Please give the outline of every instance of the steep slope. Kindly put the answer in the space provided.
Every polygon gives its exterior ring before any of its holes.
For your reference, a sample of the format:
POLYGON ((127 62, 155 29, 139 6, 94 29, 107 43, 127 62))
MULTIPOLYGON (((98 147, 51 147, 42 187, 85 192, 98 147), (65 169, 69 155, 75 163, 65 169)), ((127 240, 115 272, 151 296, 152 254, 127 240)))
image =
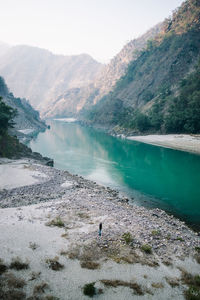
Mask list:
POLYGON ((31 138, 30 133, 24 134, 18 130, 28 129, 29 132, 44 130, 46 128, 46 124, 40 120, 38 112, 34 110, 31 106, 25 99, 15 98, 12 93, 10 93, 2 77, 0 77, 0 158, 3 157, 15 159, 24 158, 29 158, 40 161, 40 163, 50 166, 54 164, 53 160, 47 157, 43 157, 40 153, 34 152, 23 143, 31 138), (22 143, 18 140, 21 139, 22 143))
POLYGON ((15 98, 12 93, 10 93, 2 77, 0 77, 0 97, 2 97, 4 102, 9 106, 16 110, 17 111, 17 115, 14 119, 15 125, 15 129, 18 130, 25 130, 30 129, 34 131, 42 130, 46 128, 46 124, 41 120, 39 116, 39 112, 33 109, 31 105, 29 104, 27 100, 18 98, 15 98))
POLYGON ((119 78, 124 75, 130 61, 134 60, 138 57, 139 53, 142 49, 146 47, 148 40, 153 38, 160 32, 162 28, 162 24, 158 24, 147 32, 138 38, 133 40, 126 44, 123 48, 110 62, 110 63, 101 68, 100 72, 98 72, 92 83, 87 86, 82 87, 78 87, 74 89, 69 89, 61 95, 54 101, 49 102, 46 108, 45 117, 62 116, 67 116, 76 115, 81 109, 89 107, 95 104, 107 93, 111 90, 119 78))
POLYGON ((133 40, 126 44, 120 52, 113 58, 109 64, 105 66, 97 77, 94 83, 94 87, 98 90, 98 95, 95 96, 93 102, 95 104, 106 94, 110 91, 120 77, 125 74, 129 63, 134 60, 136 60, 138 56, 140 51, 146 47, 148 40, 152 39, 161 31, 163 24, 159 23, 144 34, 138 38, 133 40))
POLYGON ((24 46, 16 46, 10 48, 4 55, 0 56, 0 75, 4 77, 8 85, 16 96, 22 98, 24 97, 30 100, 30 102, 34 107, 44 109, 46 105, 46 101, 52 101, 68 89, 88 85, 100 69, 102 65, 94 60, 88 55, 84 54, 73 56, 69 56, 55 55, 46 50, 34 47, 24 46))
MULTIPOLYGON (((188 0, 182 4, 180 8, 174 12, 172 18, 166 20, 164 24, 164 29, 154 40, 149 42, 147 49, 141 52, 138 58, 130 63, 126 73, 117 83, 113 91, 109 94, 102 98, 100 102, 91 110, 85 114, 85 118, 90 120, 91 123, 102 124, 112 127, 118 125, 123 128, 132 129, 136 132, 140 131, 158 131, 167 132, 168 130, 165 122, 170 110, 171 104, 177 96, 181 93, 180 86, 180 81, 185 78, 192 72, 200 57, 200 0, 188 0)), ((174 128, 174 132, 178 131, 174 128)))

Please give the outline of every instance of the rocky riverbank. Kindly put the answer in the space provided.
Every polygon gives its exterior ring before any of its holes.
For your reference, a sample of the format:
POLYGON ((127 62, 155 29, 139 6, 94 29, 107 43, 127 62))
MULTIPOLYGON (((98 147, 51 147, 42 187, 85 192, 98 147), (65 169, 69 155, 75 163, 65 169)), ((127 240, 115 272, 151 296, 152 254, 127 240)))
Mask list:
MULTIPOLYGON (((87 283, 95 282, 94 286, 99 299, 171 299, 175 295, 175 299, 184 299, 184 295, 188 288, 189 283, 185 281, 184 277, 198 275, 200 270, 199 266, 200 260, 200 238, 182 222, 172 216, 167 215, 164 211, 157 209, 150 210, 130 204, 128 199, 121 196, 115 191, 67 172, 48 167, 31 160, 23 160, 19 161, 8 161, 0 165, 1 177, 6 176, 6 172, 2 172, 3 168, 7 167, 7 175, 11 167, 13 179, 20 168, 20 177, 27 176, 26 184, 20 184, 20 178, 17 182, 10 182, 10 186, 0 184, 0 228, 2 233, 0 238, 1 256, 2 261, 0 265, 5 265, 5 271, 0 283, 4 285, 10 275, 23 279, 25 283, 21 291, 21 299, 56 299, 58 298, 45 298, 53 295, 63 300, 70 299, 85 299, 89 298, 83 295, 83 286, 87 283), (27 268, 20 271, 14 270, 10 267, 15 259, 28 264, 27 268), (103 225, 103 232, 102 237, 98 238, 98 226, 101 221, 103 225)), ((2 289, 2 294, 6 294, 6 290, 2 289)))

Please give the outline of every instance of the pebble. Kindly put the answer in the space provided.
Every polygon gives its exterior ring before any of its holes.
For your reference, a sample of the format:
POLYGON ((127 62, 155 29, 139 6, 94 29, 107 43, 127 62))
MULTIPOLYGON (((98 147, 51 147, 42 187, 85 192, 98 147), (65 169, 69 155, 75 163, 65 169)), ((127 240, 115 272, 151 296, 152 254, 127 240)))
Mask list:
MULTIPOLYGON (((9 190, 0 190, 0 207, 4 208, 9 207, 18 207, 33 204, 50 201, 55 201, 54 206, 49 206, 52 213, 56 210, 60 211, 60 215, 64 216, 66 212, 75 211, 79 212, 82 210, 103 220, 103 234, 102 239, 107 238, 104 242, 104 247, 109 247, 111 241, 119 240, 125 232, 130 232, 133 238, 130 246, 139 247, 144 244, 150 244, 154 252, 163 260, 174 254, 177 256, 187 256, 195 253, 195 247, 200 247, 200 240, 199 233, 196 233, 189 229, 186 224, 158 208, 148 209, 143 207, 128 205, 129 199, 119 195, 119 193, 108 187, 100 186, 93 182, 70 174, 66 171, 61 171, 47 166, 36 164, 30 161, 32 169, 44 173, 48 176, 49 180, 45 181, 40 177, 40 183, 33 185, 21 187, 9 190), (67 181, 72 183, 71 187, 65 188, 61 188, 61 184, 67 181), (160 230, 160 235, 152 235, 152 230, 160 230), (58 204, 58 200, 63 202, 58 204), (183 240, 176 240, 180 238, 183 240)), ((84 232, 80 233, 81 240, 95 239, 98 231, 98 225, 94 224, 94 232, 84 232)), ((19 220, 23 220, 19 214, 19 220)))

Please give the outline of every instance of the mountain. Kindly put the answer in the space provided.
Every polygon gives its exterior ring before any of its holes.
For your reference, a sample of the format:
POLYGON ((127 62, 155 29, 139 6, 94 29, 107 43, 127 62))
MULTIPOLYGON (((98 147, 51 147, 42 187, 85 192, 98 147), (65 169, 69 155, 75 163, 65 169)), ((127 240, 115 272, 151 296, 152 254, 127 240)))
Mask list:
MULTIPOLYGON (((94 60, 88 55, 85 54, 73 56, 67 56, 55 55, 46 50, 34 47, 26 46, 18 46, 7 48, 4 54, 0 55, 0 73, 5 79, 9 86, 17 97, 26 98, 30 100, 31 105, 38 109, 43 117, 55 117, 72 116, 76 115, 84 108, 88 107, 97 103, 104 95, 110 91, 116 82, 125 72, 130 61, 136 59, 140 50, 146 47, 147 41, 155 36, 161 29, 161 24, 158 24, 142 36, 127 43, 120 52, 112 59, 110 63, 104 66, 94 60)), ((1 52, 1 43, 0 45, 0 54, 1 52)))
POLYGON ((94 107, 87 110, 84 114, 84 118, 91 124, 97 124, 109 127, 117 131, 121 129, 134 132, 132 133, 151 132, 199 132, 198 126, 194 124, 200 122, 199 106, 200 104, 198 79, 199 73, 200 45, 200 0, 187 0, 173 14, 171 18, 164 20, 163 29, 154 39, 149 41, 146 49, 141 51, 136 60, 131 61, 124 76, 119 79, 111 92, 103 97, 94 107), (193 126, 189 120, 189 115, 194 120, 193 126), (186 91, 190 89, 190 94, 186 91), (188 96, 185 100, 185 94, 188 96), (170 126, 173 122, 174 126, 170 126), (190 126, 186 125, 190 122, 190 126))
POLYGON ((55 55, 48 51, 40 48, 20 45, 22 46, 11 47, 2 55, 0 55, 0 75, 4 77, 8 85, 16 96, 29 99, 30 103, 36 108, 39 108, 43 111, 47 105, 45 104, 49 101, 50 103, 64 92, 72 88, 81 87, 89 84, 100 69, 101 69, 102 65, 94 60, 93 58, 86 54, 77 55, 71 56, 55 55))
POLYGON ((126 44, 123 48, 110 62, 110 63, 102 67, 96 75, 93 80, 89 85, 81 87, 79 85, 75 88, 69 89, 64 93, 58 97, 53 101, 49 101, 44 108, 43 112, 45 117, 64 116, 70 116, 77 115, 81 110, 91 106, 95 104, 106 94, 112 89, 118 79, 126 72, 128 65, 130 61, 134 60, 138 57, 139 51, 146 47, 148 40, 153 38, 160 32, 162 28, 162 24, 160 23, 138 38, 133 40, 126 44))
POLYGON ((0 97, 2 97, 4 102, 5 103, 17 111, 17 115, 14 119, 15 126, 15 130, 22 130, 26 132, 27 130, 32 131, 44 130, 46 128, 46 124, 40 119, 39 112, 34 109, 33 108, 26 99, 16 98, 14 97, 12 93, 10 93, 6 84, 4 80, 1 76, 0 79, 0 97))

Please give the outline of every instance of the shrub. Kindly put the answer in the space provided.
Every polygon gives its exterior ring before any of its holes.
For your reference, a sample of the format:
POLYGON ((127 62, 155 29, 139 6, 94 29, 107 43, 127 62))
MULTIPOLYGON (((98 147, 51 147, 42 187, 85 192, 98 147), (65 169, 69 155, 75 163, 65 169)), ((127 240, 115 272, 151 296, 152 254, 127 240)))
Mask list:
POLYGON ((194 286, 190 286, 188 290, 186 291, 185 292, 185 296, 187 300, 200 300, 200 290, 199 288, 194 286))
POLYGON ((45 293, 45 291, 48 287, 48 284, 46 282, 42 282, 40 283, 35 286, 33 291, 34 295, 37 294, 45 293))
POLYGON ((46 263, 48 264, 49 268, 50 268, 55 271, 58 271, 64 268, 64 264, 63 266, 62 264, 58 262, 58 257, 56 257, 52 259, 46 259, 46 263))
POLYGON ((125 244, 130 244, 133 239, 131 233, 129 232, 125 233, 122 235, 123 240, 127 243, 125 244))
POLYGON ((65 225, 61 218, 59 216, 49 222, 45 224, 48 226, 51 226, 64 227, 65 225))
POLYGON ((111 287, 109 286, 116 288, 120 286, 128 287, 133 290, 134 290, 134 292, 138 295, 144 295, 144 293, 140 285, 134 282, 128 282, 121 280, 110 280, 104 279, 100 281, 106 286, 111 287))
POLYGON ((7 266, 5 265, 1 259, 0 260, 0 275, 3 273, 7 270, 7 266))
POLYGON ((14 274, 10 273, 7 273, 5 277, 7 282, 8 287, 11 289, 12 288, 23 288, 26 284, 26 283, 23 279, 19 278, 17 278, 14 274))
POLYGON ((83 268, 92 269, 90 270, 98 269, 100 266, 100 264, 92 261, 85 261, 81 262, 81 267, 83 268))
POLYGON ((23 262, 19 257, 17 257, 13 259, 11 265, 10 263, 10 267, 11 269, 20 270, 27 269, 29 268, 29 264, 27 262, 23 262))
POLYGON ((90 297, 93 297, 96 293, 96 288, 94 287, 95 283, 94 281, 93 283, 89 283, 84 285, 83 290, 84 295, 86 295, 90 297))
POLYGON ((160 231, 158 230, 153 230, 152 233, 153 236, 157 236, 160 235, 160 231))
POLYGON ((145 244, 141 246, 142 251, 143 251, 148 254, 152 254, 152 247, 150 245, 146 244, 145 244))

